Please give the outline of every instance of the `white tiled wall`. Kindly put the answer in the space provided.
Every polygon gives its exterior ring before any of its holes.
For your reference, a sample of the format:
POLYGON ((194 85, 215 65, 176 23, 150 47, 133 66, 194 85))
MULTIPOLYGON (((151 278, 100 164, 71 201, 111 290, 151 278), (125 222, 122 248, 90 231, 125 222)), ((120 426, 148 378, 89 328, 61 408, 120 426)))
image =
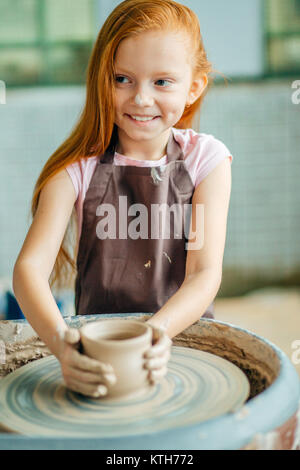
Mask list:
POLYGON ((232 170, 233 179, 232 194, 228 225, 228 236, 224 262, 226 266, 256 270, 263 274, 280 276, 300 267, 300 127, 300 105, 293 104, 291 100, 291 81, 285 80, 278 82, 265 82, 224 87, 217 87, 207 98, 204 104, 201 124, 203 132, 213 132, 224 141, 234 155, 232 170))

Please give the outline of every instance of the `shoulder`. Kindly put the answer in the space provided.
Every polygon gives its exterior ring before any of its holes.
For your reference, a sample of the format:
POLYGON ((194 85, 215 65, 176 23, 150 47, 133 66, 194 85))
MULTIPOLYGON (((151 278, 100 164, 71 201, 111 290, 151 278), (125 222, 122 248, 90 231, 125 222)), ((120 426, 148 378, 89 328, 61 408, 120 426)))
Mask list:
POLYGON ((190 128, 188 129, 179 129, 173 128, 173 131, 175 139, 181 146, 185 158, 189 157, 192 154, 197 153, 198 156, 206 157, 214 153, 222 151, 226 153, 232 157, 231 153, 223 142, 211 134, 199 133, 190 128))
POLYGON ((82 158, 75 162, 65 167, 65 168, 69 175, 71 179, 74 186, 75 191, 78 196, 86 186, 87 188, 89 184, 97 163, 98 161, 98 156, 93 156, 88 158, 82 158))
POLYGON ((66 166, 66 170, 70 173, 78 173, 83 174, 92 168, 95 168, 96 164, 97 164, 98 158, 97 156, 91 156, 93 157, 85 158, 81 158, 78 160, 66 166))
POLYGON ((188 170, 196 187, 224 158, 229 158, 231 163, 233 159, 233 156, 227 146, 220 140, 211 134, 199 133, 190 128, 188 129, 179 129, 173 128, 174 138, 180 145, 184 155, 184 159, 188 170))

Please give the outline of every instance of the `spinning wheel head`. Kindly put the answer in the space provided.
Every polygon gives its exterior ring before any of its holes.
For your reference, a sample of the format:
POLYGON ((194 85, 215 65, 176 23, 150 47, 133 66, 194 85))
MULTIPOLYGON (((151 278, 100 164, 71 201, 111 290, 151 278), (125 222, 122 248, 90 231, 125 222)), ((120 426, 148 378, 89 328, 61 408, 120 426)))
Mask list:
POLYGON ((113 438, 118 449, 118 440, 126 436, 140 435, 175 429, 185 428, 237 409, 243 405, 249 394, 249 383, 243 372, 232 363, 210 353, 182 347, 173 347, 167 375, 155 386, 144 390, 142 394, 121 399, 90 399, 70 391, 63 385, 59 362, 52 356, 32 362, 9 375, 0 382, 0 396, 1 424, 11 430, 28 435, 113 438))

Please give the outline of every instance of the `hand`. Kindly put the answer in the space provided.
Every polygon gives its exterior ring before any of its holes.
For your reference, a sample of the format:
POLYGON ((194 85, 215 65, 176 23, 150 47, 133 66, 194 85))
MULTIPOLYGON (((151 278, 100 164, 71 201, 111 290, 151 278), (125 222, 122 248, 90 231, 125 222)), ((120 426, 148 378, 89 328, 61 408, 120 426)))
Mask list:
POLYGON ((165 376, 167 372, 167 364, 171 354, 171 349, 172 341, 166 333, 164 328, 159 328, 152 325, 149 322, 148 324, 152 329, 153 334, 152 339, 152 347, 143 355, 146 360, 144 367, 149 370, 149 380, 151 384, 158 382, 161 378, 165 376))
POLYGON ((64 335, 62 341, 62 348, 59 359, 60 361, 63 377, 67 387, 72 390, 87 396, 96 397, 103 396, 107 394, 108 387, 116 382, 116 377, 111 365, 103 363, 80 353, 78 349, 80 345, 80 333, 78 329, 70 328, 64 332, 64 335))

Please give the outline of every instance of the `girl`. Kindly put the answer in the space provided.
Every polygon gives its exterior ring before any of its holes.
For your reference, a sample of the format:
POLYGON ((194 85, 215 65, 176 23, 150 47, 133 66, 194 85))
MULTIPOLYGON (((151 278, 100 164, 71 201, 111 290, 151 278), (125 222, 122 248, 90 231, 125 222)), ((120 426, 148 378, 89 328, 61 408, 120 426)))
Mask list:
POLYGON ((197 133, 191 129, 192 119, 199 108, 207 86, 211 66, 206 57, 197 17, 189 8, 171 0, 125 0, 116 7, 104 24, 95 43, 88 68, 86 104, 78 123, 70 136, 48 160, 37 181, 32 203, 33 221, 15 265, 13 281, 14 291, 21 308, 30 323, 60 362, 67 386, 86 395, 104 394, 115 379, 112 368, 82 355, 76 348, 80 338, 77 330, 68 330, 51 293, 50 286, 66 277, 66 267, 76 268, 75 299, 76 314, 149 312, 153 314, 149 322, 156 333, 157 340, 149 352, 145 366, 150 370, 149 380, 156 380, 165 374, 171 338, 203 316, 212 316, 212 304, 221 283, 227 216, 231 186, 231 155, 225 145, 211 135, 197 133), (171 236, 157 235, 157 208, 164 208, 163 223, 168 222, 174 232, 171 236), (74 204, 77 217, 77 237, 74 253, 69 249, 67 238, 72 226, 74 204), (191 209, 190 236, 182 233, 186 226, 185 208, 191 209), (132 220, 138 211, 141 216, 132 220))

